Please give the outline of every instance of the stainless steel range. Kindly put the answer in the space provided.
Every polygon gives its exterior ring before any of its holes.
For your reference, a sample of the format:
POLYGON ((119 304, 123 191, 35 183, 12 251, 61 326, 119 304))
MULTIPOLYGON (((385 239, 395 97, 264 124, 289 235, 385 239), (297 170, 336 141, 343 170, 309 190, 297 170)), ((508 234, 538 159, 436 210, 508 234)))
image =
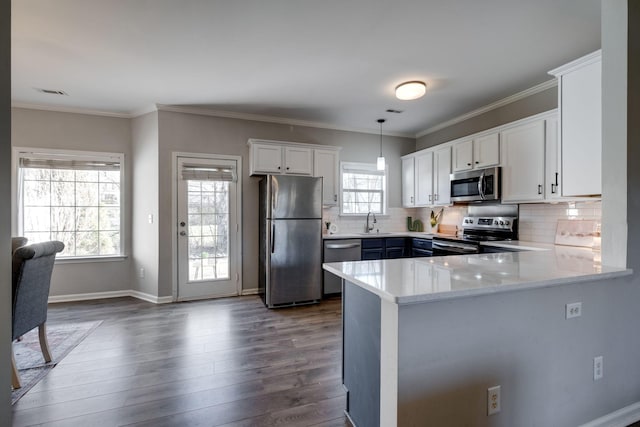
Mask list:
POLYGON ((481 252, 480 242, 485 241, 494 241, 517 240, 518 236, 518 216, 474 216, 472 217, 465 217, 462 222, 462 235, 459 237, 442 237, 436 236, 433 238, 432 245, 433 256, 451 255, 460 254, 472 254, 481 252))

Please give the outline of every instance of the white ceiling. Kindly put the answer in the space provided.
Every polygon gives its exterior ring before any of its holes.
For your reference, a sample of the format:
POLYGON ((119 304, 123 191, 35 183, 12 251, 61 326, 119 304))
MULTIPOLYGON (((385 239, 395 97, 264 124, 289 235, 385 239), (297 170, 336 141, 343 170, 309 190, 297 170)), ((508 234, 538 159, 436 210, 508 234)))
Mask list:
POLYGON ((323 123, 333 127, 377 132, 376 118, 388 118, 384 132, 413 135, 442 122, 550 79, 546 71, 600 48, 600 0, 159 0, 12 0, 12 92, 13 102, 131 114, 150 110, 154 104, 201 106, 221 111, 244 113, 323 123), (418 79, 429 83, 426 97, 413 101, 399 101, 394 98, 394 87, 400 82, 418 79), (33 88, 64 90, 69 96, 44 95, 33 88), (386 108, 405 110, 402 114, 385 113, 386 108))

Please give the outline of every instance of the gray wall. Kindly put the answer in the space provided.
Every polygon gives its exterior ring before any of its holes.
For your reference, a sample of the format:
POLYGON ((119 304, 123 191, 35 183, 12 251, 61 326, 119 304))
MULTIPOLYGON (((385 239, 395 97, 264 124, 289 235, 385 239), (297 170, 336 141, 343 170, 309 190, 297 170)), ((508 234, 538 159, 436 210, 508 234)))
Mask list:
POLYGON ((11 175, 10 161, 11 157, 11 115, 10 104, 11 98, 10 75, 10 32, 11 26, 10 17, 11 1, 0 1, 0 201, 0 243, 5 250, 0 251, 0 356, 0 368, 0 420, 5 420, 6 425, 11 425, 12 418, 10 389, 10 367, 11 329, 11 268, 9 251, 10 243, 11 193, 10 187, 11 175))
POLYGON ((152 295, 158 295, 158 261, 159 247, 158 240, 159 236, 158 205, 159 193, 158 180, 159 174, 158 151, 158 112, 153 112, 132 120, 132 155, 133 173, 131 177, 133 184, 133 197, 132 225, 133 231, 131 273, 131 279, 132 289, 152 295), (139 271, 142 267, 145 271, 144 278, 140 278, 139 271), (148 219, 149 215, 153 215, 153 224, 149 223, 148 219))
POLYGON ((640 400, 640 336, 636 333, 640 315, 637 304, 640 299, 640 287, 627 278, 600 282, 586 282, 527 291, 520 291, 431 303, 402 306, 399 313, 399 375, 398 426, 426 425, 457 427, 467 426, 518 427, 552 426, 557 427, 575 427, 640 400), (487 388, 501 385, 501 413, 487 417, 487 388), (573 319, 564 319, 565 303, 583 302, 583 316, 573 319), (593 358, 597 356, 604 356, 604 377, 598 381, 593 381, 593 358))
MULTIPOLYGON (((379 152, 379 135, 368 134, 223 118, 199 115, 159 111, 159 135, 160 141, 159 164, 160 175, 159 190, 159 242, 167 242, 159 247, 159 296, 168 296, 172 293, 171 240, 171 154, 178 151, 213 154, 240 155, 243 160, 243 183, 242 192, 243 214, 243 289, 258 288, 258 178, 250 178, 248 174, 249 156, 248 138, 255 138, 341 146, 340 159, 344 161, 375 162, 379 152)), ((401 207, 401 178, 400 157, 415 150, 415 140, 409 138, 385 137, 383 150, 389 165, 390 207, 401 207)))
MULTIPOLYGON (((17 147, 30 147, 125 153, 125 177, 131 177, 131 121, 127 119, 15 108, 12 111, 12 146, 17 147)), ((129 259, 122 261, 57 264, 52 277, 51 295, 60 295, 125 290, 130 289, 129 259)), ((131 180, 126 180, 125 185, 125 228, 125 253, 131 253, 131 230, 130 226, 131 206, 131 180)))
POLYGON ((488 129, 534 115, 543 112, 551 110, 557 107, 557 88, 554 87, 525 98, 487 112, 426 135, 419 137, 416 143, 417 150, 423 149, 459 138, 488 129))

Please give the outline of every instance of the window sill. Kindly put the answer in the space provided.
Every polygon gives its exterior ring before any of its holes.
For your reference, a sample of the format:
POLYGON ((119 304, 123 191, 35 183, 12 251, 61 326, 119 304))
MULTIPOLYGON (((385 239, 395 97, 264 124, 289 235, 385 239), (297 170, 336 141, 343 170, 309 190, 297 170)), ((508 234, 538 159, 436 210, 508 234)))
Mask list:
MULTIPOLYGON (((340 214, 337 216, 345 218, 357 218, 366 219, 367 215, 368 214, 340 214)), ((386 219, 391 217, 391 215, 387 214, 375 214, 375 218, 377 219, 379 218, 386 219)), ((374 217, 372 213, 371 218, 374 217)))
POLYGON ((98 256, 80 257, 56 258, 55 264, 64 264, 87 263, 113 262, 124 261, 129 257, 125 255, 114 255, 112 256, 98 256))

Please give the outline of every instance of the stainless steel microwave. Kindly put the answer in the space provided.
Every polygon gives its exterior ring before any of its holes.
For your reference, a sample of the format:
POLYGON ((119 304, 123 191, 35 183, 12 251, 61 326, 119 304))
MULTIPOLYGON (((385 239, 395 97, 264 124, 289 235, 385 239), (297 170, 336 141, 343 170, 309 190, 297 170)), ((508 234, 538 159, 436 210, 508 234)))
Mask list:
POLYGON ((500 167, 481 169, 455 173, 450 175, 451 195, 451 202, 458 202, 493 201, 500 200, 500 167))

